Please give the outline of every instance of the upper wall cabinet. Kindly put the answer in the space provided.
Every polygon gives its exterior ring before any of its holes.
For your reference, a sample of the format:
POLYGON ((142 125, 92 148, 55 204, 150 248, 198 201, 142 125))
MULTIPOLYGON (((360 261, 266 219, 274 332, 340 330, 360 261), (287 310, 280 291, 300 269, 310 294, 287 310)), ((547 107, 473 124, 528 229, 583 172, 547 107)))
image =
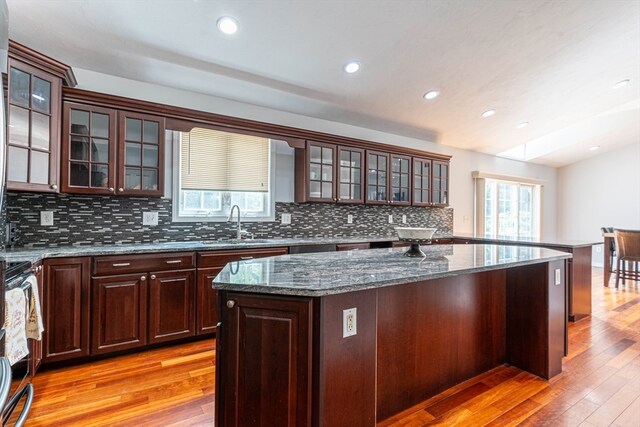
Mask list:
MULTIPOLYGON (((296 180, 295 199, 297 203, 310 202, 358 203, 386 205, 448 206, 449 157, 436 154, 432 158, 413 155, 414 151, 406 149, 407 154, 367 149, 377 145, 372 143, 366 144, 360 143, 361 147, 334 144, 308 140, 304 149, 296 149, 296 180)), ((416 154, 433 155, 425 152, 415 152, 416 154)))
POLYGON ((65 101, 63 109, 62 166, 62 191, 71 193, 152 196, 163 196, 163 191, 164 137, 164 118, 160 117, 115 110, 114 109, 65 101))
POLYGON ((350 147, 311 141, 307 141, 306 150, 297 150, 296 157, 296 201, 350 203, 363 203, 364 150, 350 147))
POLYGON ((7 102, 7 189, 14 190, 49 192, 58 192, 59 143, 61 92, 62 84, 75 85, 75 79, 69 67, 12 41, 9 45, 9 60, 7 102))

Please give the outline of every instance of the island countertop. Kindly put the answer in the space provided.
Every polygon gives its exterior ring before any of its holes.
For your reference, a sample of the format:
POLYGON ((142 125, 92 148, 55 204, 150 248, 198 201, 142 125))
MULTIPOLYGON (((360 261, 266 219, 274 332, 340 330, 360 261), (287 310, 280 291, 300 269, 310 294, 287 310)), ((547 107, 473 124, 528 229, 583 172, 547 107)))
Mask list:
POLYGON ((571 258, 571 254, 539 247, 499 245, 470 244, 466 245, 433 245, 420 247, 426 254, 425 258, 404 257, 405 248, 378 249, 295 255, 287 255, 228 263, 213 281, 213 287, 217 289, 268 294, 307 296, 321 296, 402 284, 465 274, 571 258))
POLYGON ((475 238, 472 234, 458 233, 454 233, 453 238, 458 239, 466 240, 472 243, 484 243, 510 245, 538 246, 552 248, 572 248, 589 247, 603 243, 600 241, 583 241, 556 239, 531 238, 517 237, 496 237, 494 238, 477 236, 475 238))

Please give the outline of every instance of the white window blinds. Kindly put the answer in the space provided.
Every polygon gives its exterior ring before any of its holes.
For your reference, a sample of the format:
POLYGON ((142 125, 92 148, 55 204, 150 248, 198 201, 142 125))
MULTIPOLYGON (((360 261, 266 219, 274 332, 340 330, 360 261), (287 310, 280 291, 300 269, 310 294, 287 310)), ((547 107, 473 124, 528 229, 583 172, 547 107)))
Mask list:
POLYGON ((255 192, 267 192, 269 188, 269 139, 253 136, 200 128, 194 128, 189 132, 181 132, 181 188, 188 190, 232 191, 255 192))

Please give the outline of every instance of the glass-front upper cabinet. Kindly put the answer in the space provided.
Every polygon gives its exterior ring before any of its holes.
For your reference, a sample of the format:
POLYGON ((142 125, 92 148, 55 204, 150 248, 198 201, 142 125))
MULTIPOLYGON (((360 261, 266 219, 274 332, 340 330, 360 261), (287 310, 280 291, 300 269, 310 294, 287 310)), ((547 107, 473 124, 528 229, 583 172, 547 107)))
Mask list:
POLYGON ((390 155, 391 167, 390 194, 391 203, 398 205, 410 205, 411 201, 410 197, 411 193, 411 156, 390 155))
POLYGON ((306 151, 307 155, 308 173, 307 177, 308 181, 308 190, 307 201, 332 202, 337 201, 335 186, 335 182, 336 146, 331 144, 308 141, 306 151))
POLYGON ((162 196, 164 191, 163 184, 165 125, 163 117, 120 111, 118 119, 119 123, 119 140, 117 194, 126 195, 162 196))
POLYGON ((7 189, 45 192, 58 192, 58 156, 60 109, 62 79, 10 57, 9 62, 7 108, 7 189))
POLYGON ((338 199, 338 203, 362 203, 364 200, 363 188, 364 164, 364 150, 354 148, 342 147, 338 147, 338 199))
POLYGON ((449 163, 447 162, 433 160, 432 198, 433 204, 440 206, 447 206, 449 203, 448 197, 449 183, 449 163))
POLYGON ((62 173, 61 180, 63 192, 101 194, 114 194, 115 188, 116 127, 116 115, 114 110, 105 108, 65 102, 63 108, 62 173))
POLYGON ((367 160, 366 164, 367 174, 367 182, 366 203, 375 204, 385 204, 390 203, 388 189, 389 185, 389 154, 380 152, 371 151, 367 151, 367 160))
POLYGON ((427 206, 432 205, 431 196, 431 192, 432 160, 420 158, 413 158, 413 205, 418 206, 427 206))

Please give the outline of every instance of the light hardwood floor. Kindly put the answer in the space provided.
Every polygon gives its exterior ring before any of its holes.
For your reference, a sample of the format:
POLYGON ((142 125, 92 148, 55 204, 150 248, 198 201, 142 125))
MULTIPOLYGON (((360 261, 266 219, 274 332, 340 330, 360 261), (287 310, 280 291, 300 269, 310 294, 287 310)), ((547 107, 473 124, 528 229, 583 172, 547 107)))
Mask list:
MULTIPOLYGON (((547 425, 592 427, 597 426, 640 426, 640 284, 630 283, 619 289, 602 287, 602 269, 593 269, 593 316, 570 325, 570 351, 563 364, 563 372, 548 382, 512 367, 502 366, 456 386, 379 425, 384 426, 467 425, 474 426, 547 425)), ((214 343, 212 339, 199 342, 130 355, 73 367, 39 373, 34 380, 36 396, 27 426, 211 426, 213 422, 214 378, 214 343)))

